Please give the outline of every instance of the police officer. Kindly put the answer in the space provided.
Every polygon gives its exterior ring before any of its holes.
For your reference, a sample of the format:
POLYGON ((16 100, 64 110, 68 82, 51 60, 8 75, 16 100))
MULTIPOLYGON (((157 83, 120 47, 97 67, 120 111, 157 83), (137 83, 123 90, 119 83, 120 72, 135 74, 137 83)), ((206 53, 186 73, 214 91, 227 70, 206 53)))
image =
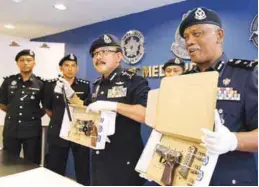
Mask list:
MULTIPOLYGON (((57 80, 50 80, 50 82, 46 84, 45 89, 45 101, 44 106, 48 115, 51 119, 48 130, 48 137, 49 151, 47 163, 47 167, 51 170, 62 175, 65 175, 67 161, 70 148, 72 149, 73 156, 74 160, 75 169, 77 182, 78 182, 84 185, 89 185, 89 148, 83 146, 60 138, 59 135, 65 109, 65 104, 64 99, 62 94, 54 92, 54 89, 57 83, 57 80)), ((90 89, 89 82, 85 80, 76 78, 75 76, 79 69, 77 63, 77 57, 73 54, 69 54, 62 58, 59 63, 60 70, 63 74, 63 79, 67 81, 78 96, 78 97, 86 102, 86 105, 90 98, 90 89)))
MULTIPOLYGON (((141 185, 144 183, 144 179, 140 178, 134 169, 143 149, 143 145, 140 130, 140 123, 143 123, 145 118, 145 110, 149 88, 148 83, 144 78, 136 75, 136 74, 121 68, 120 63, 123 58, 119 40, 114 35, 105 34, 96 39, 92 44, 89 51, 93 59, 93 64, 97 72, 103 75, 95 81, 93 86, 92 103, 88 106, 88 110, 98 112, 102 110, 115 111, 117 112, 115 134, 109 137, 111 142, 106 144, 105 150, 97 151, 92 151, 91 158, 91 185, 107 185, 111 186, 116 185, 141 185)), ((76 97, 66 84, 65 83, 67 97, 76 97)))
POLYGON ((184 61, 179 58, 176 57, 176 58, 171 59, 167 61, 164 65, 162 69, 163 69, 165 76, 165 77, 169 77, 177 75, 181 75, 184 71, 185 64, 184 61))
POLYGON ((3 141, 4 149, 9 152, 15 154, 13 155, 20 156, 21 146, 23 146, 24 154, 24 158, 34 163, 38 164, 40 163, 41 143, 41 118, 44 114, 44 110, 41 109, 40 104, 43 100, 43 96, 44 82, 38 77, 33 74, 33 69, 35 65, 35 53, 31 50, 22 50, 16 55, 15 60, 20 71, 20 74, 13 75, 6 77, 0 89, 0 106, 2 110, 6 112, 3 135, 3 141))
POLYGON ((202 139, 205 145, 210 153, 220 155, 213 175, 211 181, 211 185, 257 185, 257 172, 253 152, 258 152, 258 75, 257 62, 247 60, 235 59, 229 60, 223 51, 222 45, 224 37, 221 20, 215 11, 200 7, 195 9, 180 23, 180 35, 185 39, 187 48, 192 61, 197 64, 197 69, 192 72, 219 71, 217 108, 221 120, 219 121, 223 124, 219 132, 212 132, 207 129, 203 129, 204 135, 202 139))

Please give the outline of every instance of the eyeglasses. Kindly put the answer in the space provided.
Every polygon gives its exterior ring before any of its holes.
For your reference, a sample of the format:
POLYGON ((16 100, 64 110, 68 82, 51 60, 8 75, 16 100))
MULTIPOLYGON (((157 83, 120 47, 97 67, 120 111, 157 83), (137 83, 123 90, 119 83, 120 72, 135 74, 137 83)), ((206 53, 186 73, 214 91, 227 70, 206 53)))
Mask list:
POLYGON ((102 50, 92 53, 92 57, 95 58, 99 55, 102 56, 100 57, 107 56, 109 53, 114 52, 112 53, 116 53, 119 51, 115 50, 105 49, 103 50, 102 50))

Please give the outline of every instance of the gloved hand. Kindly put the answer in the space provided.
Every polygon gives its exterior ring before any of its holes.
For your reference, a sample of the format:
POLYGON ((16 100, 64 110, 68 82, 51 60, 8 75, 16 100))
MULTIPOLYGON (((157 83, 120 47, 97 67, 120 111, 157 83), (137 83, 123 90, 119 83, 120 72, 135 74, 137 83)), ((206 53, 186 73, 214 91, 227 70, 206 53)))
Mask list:
POLYGON ((64 86, 65 93, 67 98, 70 99, 71 99, 75 92, 74 91, 71 87, 69 83, 69 82, 64 79, 60 77, 59 77, 57 82, 56 83, 56 87, 55 85, 54 91, 55 93, 59 93, 62 94, 63 92, 62 93, 62 89, 64 86))
POLYGON ((217 132, 213 132, 207 129, 202 128, 201 131, 205 134, 202 138, 203 145, 207 148, 209 153, 218 155, 226 153, 230 151, 234 151, 237 147, 238 143, 236 135, 230 131, 227 127, 222 124, 220 118, 218 111, 216 109, 215 114, 215 131, 217 132))
POLYGON ((87 107, 86 112, 90 111, 90 110, 97 113, 104 110, 105 111, 115 111, 116 113, 117 109, 117 102, 106 101, 102 101, 100 100, 98 101, 97 101, 93 103, 92 103, 87 107))

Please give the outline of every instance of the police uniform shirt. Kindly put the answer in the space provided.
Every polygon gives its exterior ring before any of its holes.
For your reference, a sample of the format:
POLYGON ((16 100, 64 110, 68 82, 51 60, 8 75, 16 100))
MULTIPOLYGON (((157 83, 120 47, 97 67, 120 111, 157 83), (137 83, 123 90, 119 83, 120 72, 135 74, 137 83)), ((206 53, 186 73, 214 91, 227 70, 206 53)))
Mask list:
MULTIPOLYGON (((143 146, 140 129, 140 123, 117 113, 115 134, 109 137, 111 143, 106 143, 105 150, 93 151, 92 158, 92 181, 93 185, 142 185, 143 180, 138 177, 138 173, 134 169, 139 158, 143 150, 143 146)), ((107 79, 101 78, 97 79, 94 83, 92 95, 92 101, 101 100, 117 102, 133 105, 139 104, 146 107, 148 90, 150 90, 148 83, 145 79, 129 71, 124 70, 119 67, 111 73, 107 79)))
MULTIPOLYGON (((60 138, 59 139, 59 135, 63 119, 64 112, 65 110, 65 106, 64 99, 62 94, 56 93, 54 91, 54 87, 55 89, 57 79, 53 79, 55 80, 49 80, 45 87, 45 89, 44 93, 45 97, 44 108, 45 108, 52 111, 52 115, 48 130, 48 140, 49 144, 57 145, 62 146, 69 146, 69 142, 64 140, 60 138)), ((81 100, 84 100, 86 105, 89 103, 90 97, 90 90, 89 81, 84 80, 75 78, 74 82, 71 86, 77 95, 81 100)))
MULTIPOLYGON (((213 63, 211 67, 206 70, 209 71, 218 71, 220 76, 218 84, 218 93, 217 108, 221 118, 221 122, 232 132, 247 132, 258 128, 258 75, 257 62, 237 59, 235 60, 228 60, 224 53, 218 60, 213 63)), ((254 154, 249 152, 234 151, 220 155, 211 181, 211 185, 257 185, 257 174, 254 154)), ((198 68, 192 72, 199 72, 198 68)))
POLYGON ((29 137, 40 136, 41 130, 41 119, 43 112, 41 109, 40 104, 43 100, 43 95, 44 83, 42 79, 38 77, 33 74, 28 81, 23 81, 23 80, 20 74, 12 75, 13 76, 6 77, 0 89, 0 103, 7 106, 7 111, 6 115, 3 135, 6 136, 18 138, 25 138, 29 137))

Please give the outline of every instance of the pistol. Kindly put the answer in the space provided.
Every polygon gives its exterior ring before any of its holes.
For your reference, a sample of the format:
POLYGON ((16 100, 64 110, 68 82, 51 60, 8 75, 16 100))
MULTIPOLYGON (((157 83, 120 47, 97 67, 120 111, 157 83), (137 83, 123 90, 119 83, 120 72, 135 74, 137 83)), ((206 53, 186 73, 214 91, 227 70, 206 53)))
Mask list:
POLYGON ((160 155, 163 160, 164 158, 165 167, 161 180, 165 185, 170 186, 172 185, 173 181, 173 177, 175 169, 179 166, 180 160, 181 162, 182 153, 168 148, 162 145, 158 144, 157 143, 155 151, 160 155))

